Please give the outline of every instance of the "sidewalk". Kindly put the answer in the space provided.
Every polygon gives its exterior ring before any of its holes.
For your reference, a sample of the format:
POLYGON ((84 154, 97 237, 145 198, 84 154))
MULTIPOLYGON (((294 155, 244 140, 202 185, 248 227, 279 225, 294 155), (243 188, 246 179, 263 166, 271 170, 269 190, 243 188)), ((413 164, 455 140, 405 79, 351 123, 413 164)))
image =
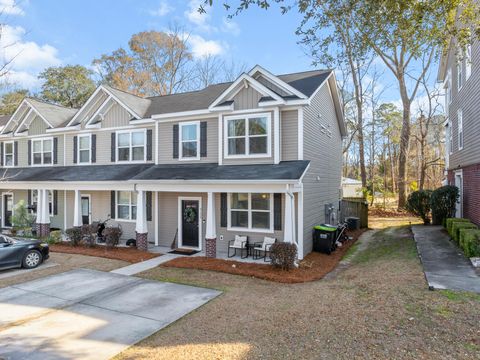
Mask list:
POLYGON ((131 276, 139 273, 145 271, 149 270, 158 266, 159 265, 169 261, 180 256, 175 254, 166 254, 161 256, 148 260, 137 263, 113 270, 110 272, 112 273, 131 276))
POLYGON ((428 284, 430 289, 445 289, 465 291, 480 293, 480 277, 470 262, 456 246, 451 241, 449 236, 443 231, 441 226, 433 226, 413 225, 412 228, 417 248, 428 284))

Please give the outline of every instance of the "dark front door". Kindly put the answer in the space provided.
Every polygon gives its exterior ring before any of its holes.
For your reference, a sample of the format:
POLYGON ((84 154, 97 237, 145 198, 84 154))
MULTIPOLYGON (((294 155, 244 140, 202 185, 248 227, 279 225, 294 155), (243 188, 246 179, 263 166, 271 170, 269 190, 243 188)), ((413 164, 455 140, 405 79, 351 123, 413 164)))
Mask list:
POLYGON ((182 220, 182 246, 188 247, 192 247, 199 248, 199 200, 182 200, 181 202, 182 220))
POLYGON ((90 223, 90 197, 81 197, 82 218, 82 222, 84 225, 90 223))
POLYGON ((13 195, 11 194, 5 194, 4 197, 3 202, 4 210, 3 215, 4 213, 4 224, 2 224, 6 227, 11 227, 12 225, 11 221, 11 217, 13 213, 13 195))

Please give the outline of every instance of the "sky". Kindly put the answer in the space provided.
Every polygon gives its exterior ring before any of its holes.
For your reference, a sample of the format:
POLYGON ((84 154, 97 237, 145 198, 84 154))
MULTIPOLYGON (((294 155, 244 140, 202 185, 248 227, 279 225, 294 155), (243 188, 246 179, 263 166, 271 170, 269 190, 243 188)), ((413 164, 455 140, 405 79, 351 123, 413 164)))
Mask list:
POLYGON ((297 25, 301 20, 301 16, 295 11, 282 16, 278 8, 267 11, 261 9, 253 8, 231 20, 227 18, 227 13, 221 4, 222 0, 217 1, 213 8, 208 8, 208 14, 199 14, 197 10, 201 0, 20 0, 0 0, 0 7, 3 11, 2 17, 3 27, 2 41, 7 58, 15 56, 9 81, 29 89, 38 89, 40 82, 37 78, 38 73, 46 67, 70 64, 78 64, 90 66, 93 59, 121 47, 127 47, 131 35, 146 30, 165 30, 174 22, 185 28, 190 34, 190 44, 195 58, 207 54, 219 55, 227 61, 246 65, 248 69, 259 63, 274 73, 286 73, 311 69, 311 60, 297 43, 298 38, 294 33, 297 25))

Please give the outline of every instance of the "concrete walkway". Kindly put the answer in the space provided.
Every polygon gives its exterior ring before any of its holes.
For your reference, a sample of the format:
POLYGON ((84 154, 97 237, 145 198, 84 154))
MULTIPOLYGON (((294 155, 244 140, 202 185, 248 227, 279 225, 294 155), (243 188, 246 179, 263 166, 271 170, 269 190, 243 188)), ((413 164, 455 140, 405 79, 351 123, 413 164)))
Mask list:
POLYGON ((112 273, 131 276, 139 273, 145 271, 149 270, 158 266, 159 265, 181 256, 176 254, 167 254, 155 258, 137 263, 130 265, 111 271, 112 273))
POLYGON ((425 274, 430 289, 445 289, 465 291, 480 293, 480 277, 475 270, 469 261, 450 239, 441 226, 433 226, 413 225, 412 229, 425 274))

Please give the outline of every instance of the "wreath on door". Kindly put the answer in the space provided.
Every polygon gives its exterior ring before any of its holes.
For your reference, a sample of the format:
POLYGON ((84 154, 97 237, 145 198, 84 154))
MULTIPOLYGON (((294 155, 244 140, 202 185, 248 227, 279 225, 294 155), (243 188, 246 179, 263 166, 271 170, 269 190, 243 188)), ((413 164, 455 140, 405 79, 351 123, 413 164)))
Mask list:
POLYGON ((197 214, 195 209, 192 207, 188 207, 186 208, 185 209, 183 215, 184 220, 188 223, 193 223, 195 222, 197 218, 197 214))

